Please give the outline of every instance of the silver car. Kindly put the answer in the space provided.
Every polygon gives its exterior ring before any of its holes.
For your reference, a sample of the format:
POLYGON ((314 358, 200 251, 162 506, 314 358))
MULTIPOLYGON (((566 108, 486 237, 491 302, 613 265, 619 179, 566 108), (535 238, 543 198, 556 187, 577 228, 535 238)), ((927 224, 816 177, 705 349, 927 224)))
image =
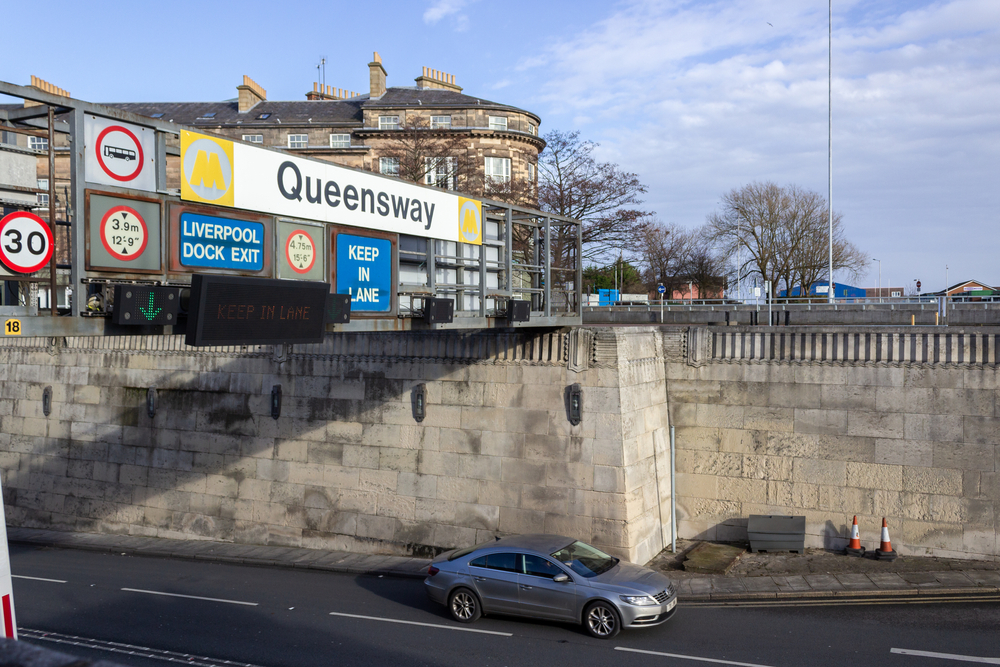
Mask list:
POLYGON ((581 623, 591 636, 604 639, 614 637, 621 629, 652 626, 667 621, 676 611, 676 593, 668 577, 650 569, 621 561, 585 543, 557 535, 523 535, 507 537, 490 543, 444 553, 433 560, 424 581, 430 599, 447 606, 453 618, 461 623, 471 623, 484 614, 507 614, 581 623))

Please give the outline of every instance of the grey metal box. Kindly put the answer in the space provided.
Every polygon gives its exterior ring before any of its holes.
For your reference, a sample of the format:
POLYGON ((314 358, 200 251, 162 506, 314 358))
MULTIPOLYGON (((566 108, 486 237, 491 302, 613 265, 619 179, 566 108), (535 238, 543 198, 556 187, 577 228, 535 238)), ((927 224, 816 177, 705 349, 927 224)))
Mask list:
POLYGON ((751 552, 766 551, 793 551, 804 554, 805 516, 769 515, 750 515, 748 523, 748 534, 751 552))

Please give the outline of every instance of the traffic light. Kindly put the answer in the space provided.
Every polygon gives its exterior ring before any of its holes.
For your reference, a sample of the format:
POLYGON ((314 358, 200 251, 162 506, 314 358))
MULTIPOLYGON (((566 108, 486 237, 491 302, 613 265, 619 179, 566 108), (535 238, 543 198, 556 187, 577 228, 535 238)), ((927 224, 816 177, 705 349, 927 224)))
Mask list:
POLYGON ((112 322, 118 325, 175 325, 180 307, 180 298, 181 288, 144 285, 119 285, 114 287, 114 308, 112 322))

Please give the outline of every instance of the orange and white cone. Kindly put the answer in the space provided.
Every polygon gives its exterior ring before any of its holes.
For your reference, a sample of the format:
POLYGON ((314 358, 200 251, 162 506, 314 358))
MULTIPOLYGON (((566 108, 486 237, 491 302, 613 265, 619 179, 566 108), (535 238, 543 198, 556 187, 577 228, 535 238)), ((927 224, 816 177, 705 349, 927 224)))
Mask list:
POLYGON ((865 548, 861 545, 860 540, 857 517, 855 514, 853 522, 850 541, 845 551, 848 556, 861 557, 865 554, 865 548))
POLYGON ((881 540, 880 547, 875 551, 877 560, 895 560, 897 557, 897 553, 893 550, 890 539, 886 519, 883 517, 881 533, 881 540))

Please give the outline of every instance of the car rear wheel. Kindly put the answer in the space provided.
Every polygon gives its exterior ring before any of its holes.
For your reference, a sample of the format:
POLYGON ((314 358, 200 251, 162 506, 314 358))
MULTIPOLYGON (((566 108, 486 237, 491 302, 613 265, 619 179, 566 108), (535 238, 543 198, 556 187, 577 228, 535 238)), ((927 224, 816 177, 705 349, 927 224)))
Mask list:
POLYGON ((453 618, 457 621, 463 623, 470 623, 481 617, 481 608, 477 597, 472 591, 466 588, 458 588, 451 593, 449 597, 448 607, 453 618))
POLYGON ((588 633, 593 637, 601 639, 611 639, 620 632, 620 623, 617 612, 611 604, 601 601, 597 601, 588 606, 584 613, 584 625, 588 633))

